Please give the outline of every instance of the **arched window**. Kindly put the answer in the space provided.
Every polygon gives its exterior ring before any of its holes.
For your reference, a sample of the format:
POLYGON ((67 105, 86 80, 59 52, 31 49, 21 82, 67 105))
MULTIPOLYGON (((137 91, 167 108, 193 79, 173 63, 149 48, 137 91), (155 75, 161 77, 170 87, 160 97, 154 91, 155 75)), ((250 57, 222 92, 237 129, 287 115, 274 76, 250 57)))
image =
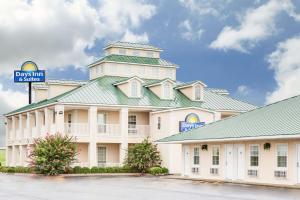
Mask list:
POLYGON ((195 100, 201 100, 201 86, 200 85, 196 85, 195 88, 195 100))
POLYGON ((171 84, 169 82, 165 82, 167 83, 164 83, 163 88, 163 92, 164 98, 169 99, 171 98, 171 84))
POLYGON ((131 96, 134 97, 138 97, 138 82, 135 80, 134 79, 131 83, 131 96))

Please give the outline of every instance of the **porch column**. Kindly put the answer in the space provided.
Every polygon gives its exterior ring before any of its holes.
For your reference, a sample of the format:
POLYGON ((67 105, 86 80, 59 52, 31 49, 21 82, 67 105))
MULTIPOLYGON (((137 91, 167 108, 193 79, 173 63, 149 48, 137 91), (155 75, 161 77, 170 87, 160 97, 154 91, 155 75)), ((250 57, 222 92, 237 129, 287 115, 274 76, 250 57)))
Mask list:
POLYGON ((49 134, 50 130, 49 121, 49 109, 48 108, 44 108, 44 112, 45 118, 44 116, 45 121, 45 125, 44 123, 45 129, 45 133, 43 133, 44 135, 49 134))
POLYGON ((14 140, 16 139, 16 120, 15 116, 12 116, 12 138, 11 136, 12 140, 14 140))
POLYGON ((24 164, 24 154, 23 147, 21 144, 19 147, 19 161, 18 165, 21 166, 25 165, 24 164))
POLYGON ((56 132, 61 133, 59 134, 64 134, 64 106, 62 105, 56 105, 55 107, 55 111, 56 115, 55 116, 56 120, 55 118, 56 128, 56 132))
POLYGON ((16 150, 16 148, 14 144, 12 147, 12 153, 10 166, 15 166, 16 162, 15 154, 16 150))
POLYGON ((6 153, 5 158, 5 165, 8 166, 9 164, 9 154, 8 150, 9 152, 8 148, 9 150, 8 145, 8 141, 10 136, 9 135, 9 121, 7 117, 5 117, 5 134, 6 132, 5 137, 6 141, 5 146, 6 146, 5 155, 6 153))
POLYGON ((121 108, 121 110, 119 112, 120 129, 121 131, 121 141, 119 153, 119 162, 122 163, 124 162, 127 152, 128 148, 128 108, 121 108))
POLYGON ((40 127, 41 129, 40 118, 40 112, 37 110, 35 110, 35 120, 36 134, 37 134, 36 137, 40 136, 40 131, 41 133, 40 127))
POLYGON ((27 134, 29 135, 25 136, 27 139, 31 137, 32 136, 31 127, 31 116, 30 112, 27 112, 26 115, 27 115, 26 124, 27 134))
POLYGON ((24 138, 23 135, 23 131, 24 133, 23 128, 23 120, 22 116, 23 118, 22 114, 19 114, 19 135, 20 133, 19 138, 23 139, 24 138))
POLYGON ((97 151, 97 146, 95 138, 97 133, 97 107, 93 106, 92 105, 89 109, 88 113, 89 131, 90 137, 88 153, 89 157, 89 166, 92 167, 97 166, 97 154, 96 149, 97 151))

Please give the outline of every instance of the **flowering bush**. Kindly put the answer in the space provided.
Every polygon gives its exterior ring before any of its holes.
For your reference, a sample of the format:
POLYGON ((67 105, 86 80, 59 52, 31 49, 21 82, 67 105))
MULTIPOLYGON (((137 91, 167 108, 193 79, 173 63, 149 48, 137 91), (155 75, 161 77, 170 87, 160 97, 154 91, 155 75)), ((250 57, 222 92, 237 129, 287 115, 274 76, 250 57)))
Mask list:
POLYGON ((160 155, 159 151, 157 149, 157 145, 152 144, 148 139, 146 139, 141 143, 136 144, 132 146, 128 149, 128 151, 126 161, 126 165, 135 170, 144 174, 147 170, 149 168, 157 166, 160 166, 161 162, 160 155))
POLYGON ((70 164, 75 160, 76 152, 76 146, 74 142, 74 138, 72 136, 57 134, 53 135, 48 135, 44 138, 35 139, 32 151, 30 154, 30 160, 31 158, 30 166, 34 169, 36 173, 39 173, 47 175, 56 175, 69 172, 70 164))

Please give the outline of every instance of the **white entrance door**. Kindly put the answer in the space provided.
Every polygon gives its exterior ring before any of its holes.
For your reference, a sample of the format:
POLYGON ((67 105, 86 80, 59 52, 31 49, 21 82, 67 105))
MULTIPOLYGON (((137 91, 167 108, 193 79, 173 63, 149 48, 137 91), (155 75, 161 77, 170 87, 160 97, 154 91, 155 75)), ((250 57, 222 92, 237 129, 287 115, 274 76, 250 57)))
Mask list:
POLYGON ((297 183, 300 183, 300 144, 297 144, 296 147, 297 162, 296 164, 297 174, 297 183))
POLYGON ((236 179, 242 179, 244 178, 245 168, 245 145, 243 144, 226 144, 225 148, 226 154, 226 167, 225 165, 226 178, 229 179, 235 180, 236 179))
POLYGON ((190 152, 189 145, 183 145, 183 174, 184 176, 188 176, 189 175, 191 170, 190 167, 190 152))
POLYGON ((226 155, 225 153, 226 157, 225 169, 226 174, 226 178, 229 179, 234 179, 234 161, 233 144, 226 144, 225 147, 226 155))

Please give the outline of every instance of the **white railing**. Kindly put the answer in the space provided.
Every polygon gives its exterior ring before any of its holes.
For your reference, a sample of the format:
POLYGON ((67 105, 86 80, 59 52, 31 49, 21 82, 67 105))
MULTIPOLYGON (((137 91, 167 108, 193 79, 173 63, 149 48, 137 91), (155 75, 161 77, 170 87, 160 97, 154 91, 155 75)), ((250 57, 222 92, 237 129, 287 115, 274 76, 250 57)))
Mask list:
POLYGON ((46 136, 47 132, 45 125, 44 127, 43 125, 40 129, 41 136, 46 136))
POLYGON ((86 123, 65 123, 65 128, 64 130, 66 134, 70 134, 74 136, 88 136, 89 134, 88 128, 88 124, 86 123))
POLYGON ((48 134, 56 134, 56 125, 55 124, 51 124, 50 127, 50 133, 48 134))
POLYGON ((16 133, 16 138, 17 140, 21 139, 21 130, 17 130, 16 133))
POLYGON ((38 131, 37 127, 33 127, 32 130, 32 136, 33 138, 37 138, 38 136, 38 131))
POLYGON ((13 130, 9 131, 9 139, 12 140, 13 140, 13 131, 11 131, 13 130))
POLYGON ((24 137, 25 139, 30 138, 30 132, 28 128, 25 128, 24 131, 24 137))
POLYGON ((98 163, 98 167, 121 167, 122 165, 122 163, 98 163))
POLYGON ((131 137, 148 137, 150 133, 150 125, 128 125, 128 136, 131 137))
POLYGON ((121 136, 121 134, 120 125, 118 124, 98 124, 97 127, 97 132, 99 136, 121 136))

